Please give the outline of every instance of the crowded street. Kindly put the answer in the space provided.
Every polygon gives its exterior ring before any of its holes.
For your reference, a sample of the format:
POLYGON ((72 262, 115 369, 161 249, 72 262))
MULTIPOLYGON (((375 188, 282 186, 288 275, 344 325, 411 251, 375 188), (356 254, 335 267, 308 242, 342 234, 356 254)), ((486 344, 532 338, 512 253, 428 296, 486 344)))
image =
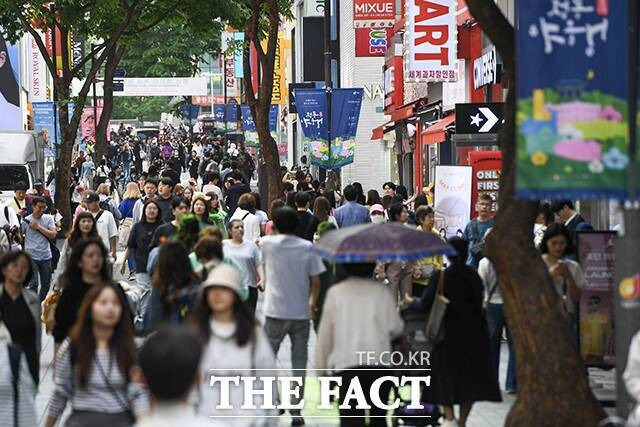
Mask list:
POLYGON ((640 427, 640 269, 635 257, 640 251, 640 193, 638 139, 640 84, 640 3, 633 0, 243 0, 228 1, 110 0, 24 1, 0 0, 0 427, 257 427, 261 426, 640 427))

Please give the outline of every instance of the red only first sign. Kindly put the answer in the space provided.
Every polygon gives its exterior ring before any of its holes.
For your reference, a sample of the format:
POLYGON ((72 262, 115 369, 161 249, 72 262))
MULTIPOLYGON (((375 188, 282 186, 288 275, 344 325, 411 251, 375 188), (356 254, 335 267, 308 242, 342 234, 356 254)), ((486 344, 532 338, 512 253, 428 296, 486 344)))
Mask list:
POLYGON ((457 81, 457 35, 456 0, 409 0, 406 7, 405 79, 417 81, 457 81))
POLYGON ((377 28, 384 27, 384 28, 393 27, 395 19, 394 0, 354 0, 354 9, 353 16, 354 28, 366 28, 373 27, 377 28))
POLYGON ((356 28, 355 31, 356 38, 355 49, 355 57, 384 57, 389 45, 392 33, 392 29, 388 28, 356 28))

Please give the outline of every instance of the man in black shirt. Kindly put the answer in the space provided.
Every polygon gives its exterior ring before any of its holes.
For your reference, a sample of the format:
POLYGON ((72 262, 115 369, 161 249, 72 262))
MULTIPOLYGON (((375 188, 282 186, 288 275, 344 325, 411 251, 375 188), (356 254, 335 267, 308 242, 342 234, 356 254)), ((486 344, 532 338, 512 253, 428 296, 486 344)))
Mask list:
POLYGON ((154 200, 160 205, 161 211, 161 216, 162 220, 166 223, 170 222, 174 220, 174 215, 171 208, 172 204, 172 200, 174 199, 173 190, 175 185, 174 181, 170 178, 165 177, 160 180, 158 188, 158 193, 154 200))
POLYGON ((171 204, 172 213, 175 219, 158 227, 154 233, 149 248, 150 250, 160 245, 173 236, 177 230, 179 221, 181 217, 189 212, 190 206, 189 200, 183 197, 174 197, 171 204))
POLYGON ((295 201, 297 209, 297 213, 299 220, 296 230, 294 234, 299 237, 313 242, 314 235, 319 224, 318 218, 308 212, 311 201, 311 195, 307 192, 302 191, 295 194, 295 201))

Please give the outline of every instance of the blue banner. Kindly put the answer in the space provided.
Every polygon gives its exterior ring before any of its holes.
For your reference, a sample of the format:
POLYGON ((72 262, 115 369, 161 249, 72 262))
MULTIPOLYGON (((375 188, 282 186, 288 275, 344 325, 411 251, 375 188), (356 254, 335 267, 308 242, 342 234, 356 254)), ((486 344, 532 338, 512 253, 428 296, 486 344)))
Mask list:
MULTIPOLYGON (((54 102, 34 102, 32 105, 34 120, 34 130, 38 132, 44 132, 44 137, 46 145, 45 154, 48 157, 55 157, 55 148, 54 144, 61 145, 61 135, 59 115, 59 111, 56 110, 54 102), (54 111, 57 112, 57 119, 54 123, 54 111)), ((74 112, 74 102, 70 101, 68 105, 68 116, 70 121, 74 112)))
POLYGON ((234 39, 236 43, 236 48, 234 56, 234 62, 235 78, 244 78, 243 69, 243 50, 241 44, 244 40, 244 32, 235 32, 234 35, 234 39))
POLYGON ((225 119, 227 123, 227 130, 238 130, 239 113, 238 112, 239 108, 239 104, 226 104, 225 119))
POLYGON ((331 159, 329 151, 328 136, 328 129, 326 120, 327 112, 326 92, 322 89, 294 89, 294 96, 299 119, 304 135, 304 143, 309 145, 310 157, 310 162, 315 165, 325 168, 331 168, 331 159))
POLYGON ((196 105, 188 104, 181 104, 180 109, 181 115, 185 118, 189 119, 193 119, 197 118, 198 115, 200 110, 200 107, 196 105))
POLYGON ((246 146, 251 147, 259 147, 259 140, 255 125, 249 105, 244 104, 240 106, 241 110, 242 123, 244 136, 244 141, 246 146))
POLYGON ((270 132, 274 133, 277 129, 278 115, 278 105, 272 105, 270 106, 269 115, 269 128, 270 132))
POLYGON ((363 89, 332 89, 332 96, 331 135, 332 140, 331 145, 332 168, 336 169, 349 164, 353 163, 356 145, 355 141, 362 101, 363 89))
POLYGON ((629 117, 627 104, 628 84, 628 1, 602 1, 598 0, 570 1, 520 1, 518 6, 517 57, 517 171, 516 184, 518 197, 526 199, 590 199, 623 198, 627 196, 628 136, 629 117))
POLYGON ((226 127, 225 124, 226 107, 225 104, 215 104, 214 106, 213 113, 215 125, 216 128, 223 129, 226 127))

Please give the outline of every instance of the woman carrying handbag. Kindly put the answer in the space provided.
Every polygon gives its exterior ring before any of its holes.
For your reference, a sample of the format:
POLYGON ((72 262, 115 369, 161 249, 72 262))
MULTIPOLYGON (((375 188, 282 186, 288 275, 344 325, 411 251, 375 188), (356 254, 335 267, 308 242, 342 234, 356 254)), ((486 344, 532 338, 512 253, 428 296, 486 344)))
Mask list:
POLYGON ((435 403, 443 406, 445 418, 442 427, 464 426, 471 410, 473 403, 479 401, 502 401, 491 358, 486 320, 483 314, 483 284, 475 270, 465 264, 468 245, 467 241, 459 237, 452 237, 448 242, 460 255, 449 258, 452 264, 442 274, 437 286, 427 285, 421 298, 414 299, 405 294, 405 302, 410 303, 413 308, 429 313, 426 332, 428 338, 434 346, 431 354, 432 370, 432 385, 435 403), (453 405, 460 405, 459 421, 455 420, 453 405))

